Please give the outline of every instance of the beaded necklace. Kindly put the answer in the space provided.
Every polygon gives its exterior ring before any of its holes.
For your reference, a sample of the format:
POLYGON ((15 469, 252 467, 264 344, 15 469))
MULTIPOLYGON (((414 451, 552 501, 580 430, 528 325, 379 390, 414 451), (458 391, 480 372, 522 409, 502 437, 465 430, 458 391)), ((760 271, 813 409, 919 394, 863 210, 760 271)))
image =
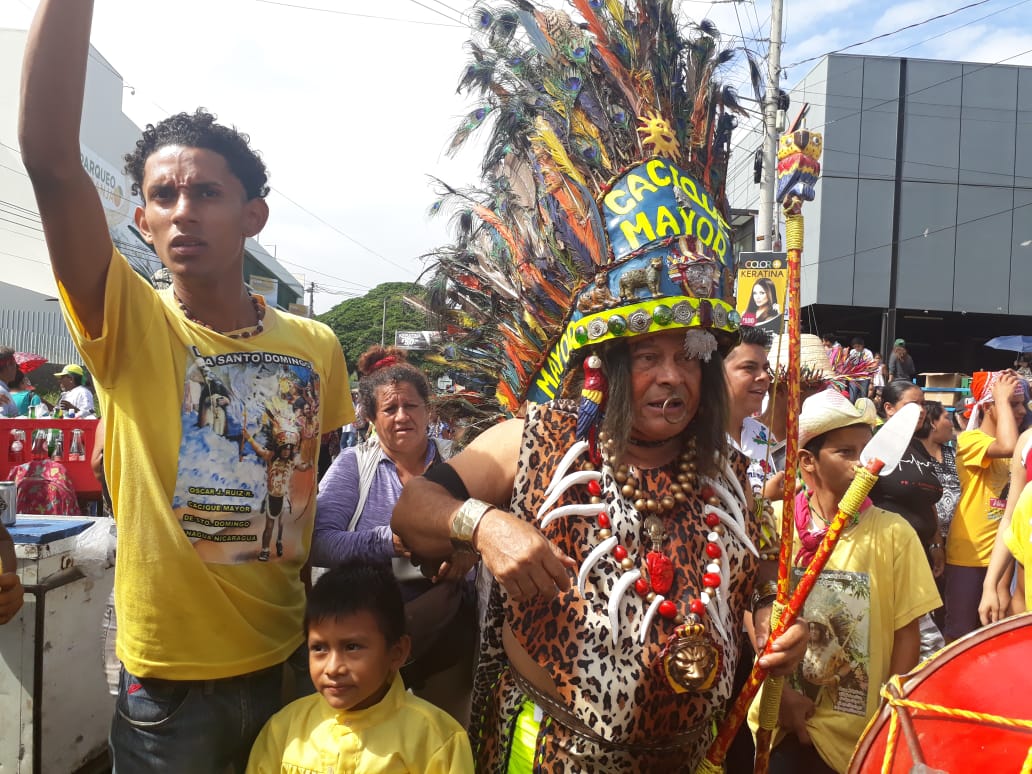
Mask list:
MULTIPOLYGON (((613 538, 611 517, 603 510, 597 515, 598 535, 603 542, 613 541, 609 552, 624 571, 624 577, 648 606, 642 622, 641 639, 656 614, 675 623, 677 627, 662 650, 660 660, 670 685, 676 692, 701 691, 711 687, 719 671, 721 656, 704 623, 709 605, 721 583, 721 559, 723 552, 720 543, 724 530, 716 513, 707 512, 704 517, 708 532, 703 561, 705 569, 698 581, 699 595, 689 599, 686 611, 675 601, 666 597, 674 584, 675 568, 666 546, 668 538, 662 514, 673 510, 676 504, 685 503, 698 486, 699 476, 696 460, 696 444, 693 438, 676 460, 676 478, 666 495, 652 496, 641 488, 642 479, 634 468, 616 460, 612 453, 614 441, 600 436, 603 465, 609 467, 613 479, 620 488, 620 496, 634 507, 643 529, 644 557, 633 558, 626 547, 613 538)), ((706 483, 697 492, 710 506, 717 506, 721 503, 712 487, 706 483)), ((603 492, 599 481, 588 482, 588 491, 593 503, 600 503, 603 492)))
POLYGON ((173 296, 184 315, 187 319, 212 331, 233 339, 249 338, 263 332, 264 326, 265 306, 248 290, 246 291, 254 309, 257 320, 256 325, 251 329, 235 332, 222 332, 195 316, 173 290, 173 296))

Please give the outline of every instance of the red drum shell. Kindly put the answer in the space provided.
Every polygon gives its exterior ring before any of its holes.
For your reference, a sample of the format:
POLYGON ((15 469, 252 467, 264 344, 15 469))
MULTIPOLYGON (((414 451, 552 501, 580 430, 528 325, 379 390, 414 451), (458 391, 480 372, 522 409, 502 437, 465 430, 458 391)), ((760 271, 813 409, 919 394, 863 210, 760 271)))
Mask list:
MULTIPOLYGON (((985 627, 954 642, 930 658, 902 679, 904 698, 923 703, 1022 720, 1032 720, 1032 613, 1025 613, 985 627)), ((1000 726, 992 723, 906 708, 898 709, 909 714, 926 766, 954 774, 969 772, 1020 772, 1032 745, 1032 729, 1000 726)), ((885 699, 862 737, 847 770, 851 774, 881 774, 885 760, 891 710, 885 699)), ((913 762, 903 729, 899 723, 894 760, 887 770, 893 774, 910 774, 913 762)))

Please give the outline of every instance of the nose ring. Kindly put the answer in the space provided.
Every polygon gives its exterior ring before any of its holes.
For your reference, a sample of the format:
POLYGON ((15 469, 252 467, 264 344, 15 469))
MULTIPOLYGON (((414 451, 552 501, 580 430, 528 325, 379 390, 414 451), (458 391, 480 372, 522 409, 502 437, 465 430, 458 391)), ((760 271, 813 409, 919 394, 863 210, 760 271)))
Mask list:
POLYGON ((687 418, 688 414, 687 408, 684 409, 681 415, 671 418, 667 416, 668 406, 671 400, 675 400, 675 396, 672 396, 665 399, 662 405, 661 414, 663 418, 668 424, 675 425, 680 424, 687 418))

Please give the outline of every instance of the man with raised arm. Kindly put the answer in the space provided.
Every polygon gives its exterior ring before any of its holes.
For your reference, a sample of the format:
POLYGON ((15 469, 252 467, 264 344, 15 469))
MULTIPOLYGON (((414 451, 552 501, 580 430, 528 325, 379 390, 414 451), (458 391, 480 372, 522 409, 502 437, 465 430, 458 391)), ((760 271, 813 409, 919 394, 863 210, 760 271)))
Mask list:
POLYGON ((119 623, 117 652, 123 666, 110 743, 116 772, 242 772, 253 740, 267 718, 280 708, 283 665, 300 646, 305 591, 299 577, 308 555, 315 505, 315 467, 292 477, 290 520, 281 526, 283 549, 272 556, 260 550, 268 491, 268 462, 239 440, 248 435, 267 445, 299 431, 296 403, 310 405, 321 427, 338 427, 353 419, 346 367, 339 343, 326 326, 283 313, 248 291, 243 278, 244 240, 259 233, 268 218, 266 169, 243 135, 202 111, 175 115, 145 130, 125 166, 144 202, 134 215, 137 228, 172 274, 172 288, 156 293, 113 246, 97 192, 80 163, 79 133, 93 4, 90 0, 42 0, 29 35, 24 66, 19 134, 25 165, 33 185, 67 324, 96 385, 105 423, 106 472, 119 529, 115 592, 119 623), (216 397, 224 419, 217 424, 209 420, 216 397))

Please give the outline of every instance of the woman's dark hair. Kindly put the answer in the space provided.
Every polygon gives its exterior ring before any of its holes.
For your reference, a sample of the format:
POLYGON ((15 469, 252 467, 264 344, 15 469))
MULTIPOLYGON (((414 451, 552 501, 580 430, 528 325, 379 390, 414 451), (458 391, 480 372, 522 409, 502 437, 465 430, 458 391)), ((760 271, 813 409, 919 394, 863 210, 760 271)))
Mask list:
MULTIPOLYGON (((569 376, 563 394, 568 397, 578 395, 583 379, 582 362, 590 353, 598 354, 603 363, 603 370, 610 385, 602 429, 615 443, 614 453, 619 457, 624 452, 630 435, 633 415, 631 373, 630 341, 626 339, 608 341, 598 347, 584 348, 567 367, 569 376)), ((709 362, 700 361, 701 377, 699 407, 695 417, 685 429, 683 435, 684 440, 695 437, 697 446, 697 463, 699 471, 712 476, 728 455, 726 427, 729 410, 729 402, 722 357, 714 351, 709 362)))
POLYGON ((317 581, 308 596, 304 616, 304 631, 307 636, 311 626, 325 620, 335 619, 362 612, 369 612, 374 616, 388 644, 393 645, 406 633, 404 607, 401 591, 389 564, 352 561, 337 566, 329 570, 317 581))
POLYGON ((921 387, 905 379, 894 379, 884 386, 882 393, 882 404, 879 408, 879 413, 882 417, 886 417, 885 406, 890 404, 894 406, 900 401, 905 393, 912 389, 921 391, 921 387))
POLYGON ((169 117, 156 124, 148 124, 137 143, 134 151, 125 155, 125 172, 133 179, 132 191, 134 195, 145 195, 142 189, 146 161, 154 153, 163 147, 175 145, 210 150, 224 157, 231 172, 239 179, 249 200, 266 197, 269 192, 267 168, 258 154, 249 147, 249 136, 236 130, 216 123, 216 116, 199 107, 192 115, 184 112, 169 117))
POLYGON ((8 388, 14 390, 20 390, 25 381, 26 374, 19 368, 16 372, 14 377, 8 385, 8 388))
POLYGON ((754 284, 753 289, 750 293, 748 305, 745 313, 755 315, 758 310, 753 294, 756 286, 761 287, 767 296, 768 300, 768 306, 773 312, 777 313, 779 309, 777 291, 776 287, 771 279, 765 277, 756 280, 754 284))
POLYGON ((359 398, 365 418, 371 422, 375 419, 378 409, 376 395, 380 387, 402 383, 410 384, 424 401, 429 403, 431 391, 428 379, 420 370, 408 363, 405 351, 393 346, 387 347, 373 345, 358 358, 357 367, 360 375, 359 386, 359 398))
POLYGON ((946 409, 941 402, 933 400, 925 400, 925 420, 923 424, 915 430, 914 437, 920 439, 925 439, 929 437, 932 427, 942 416, 946 409))

